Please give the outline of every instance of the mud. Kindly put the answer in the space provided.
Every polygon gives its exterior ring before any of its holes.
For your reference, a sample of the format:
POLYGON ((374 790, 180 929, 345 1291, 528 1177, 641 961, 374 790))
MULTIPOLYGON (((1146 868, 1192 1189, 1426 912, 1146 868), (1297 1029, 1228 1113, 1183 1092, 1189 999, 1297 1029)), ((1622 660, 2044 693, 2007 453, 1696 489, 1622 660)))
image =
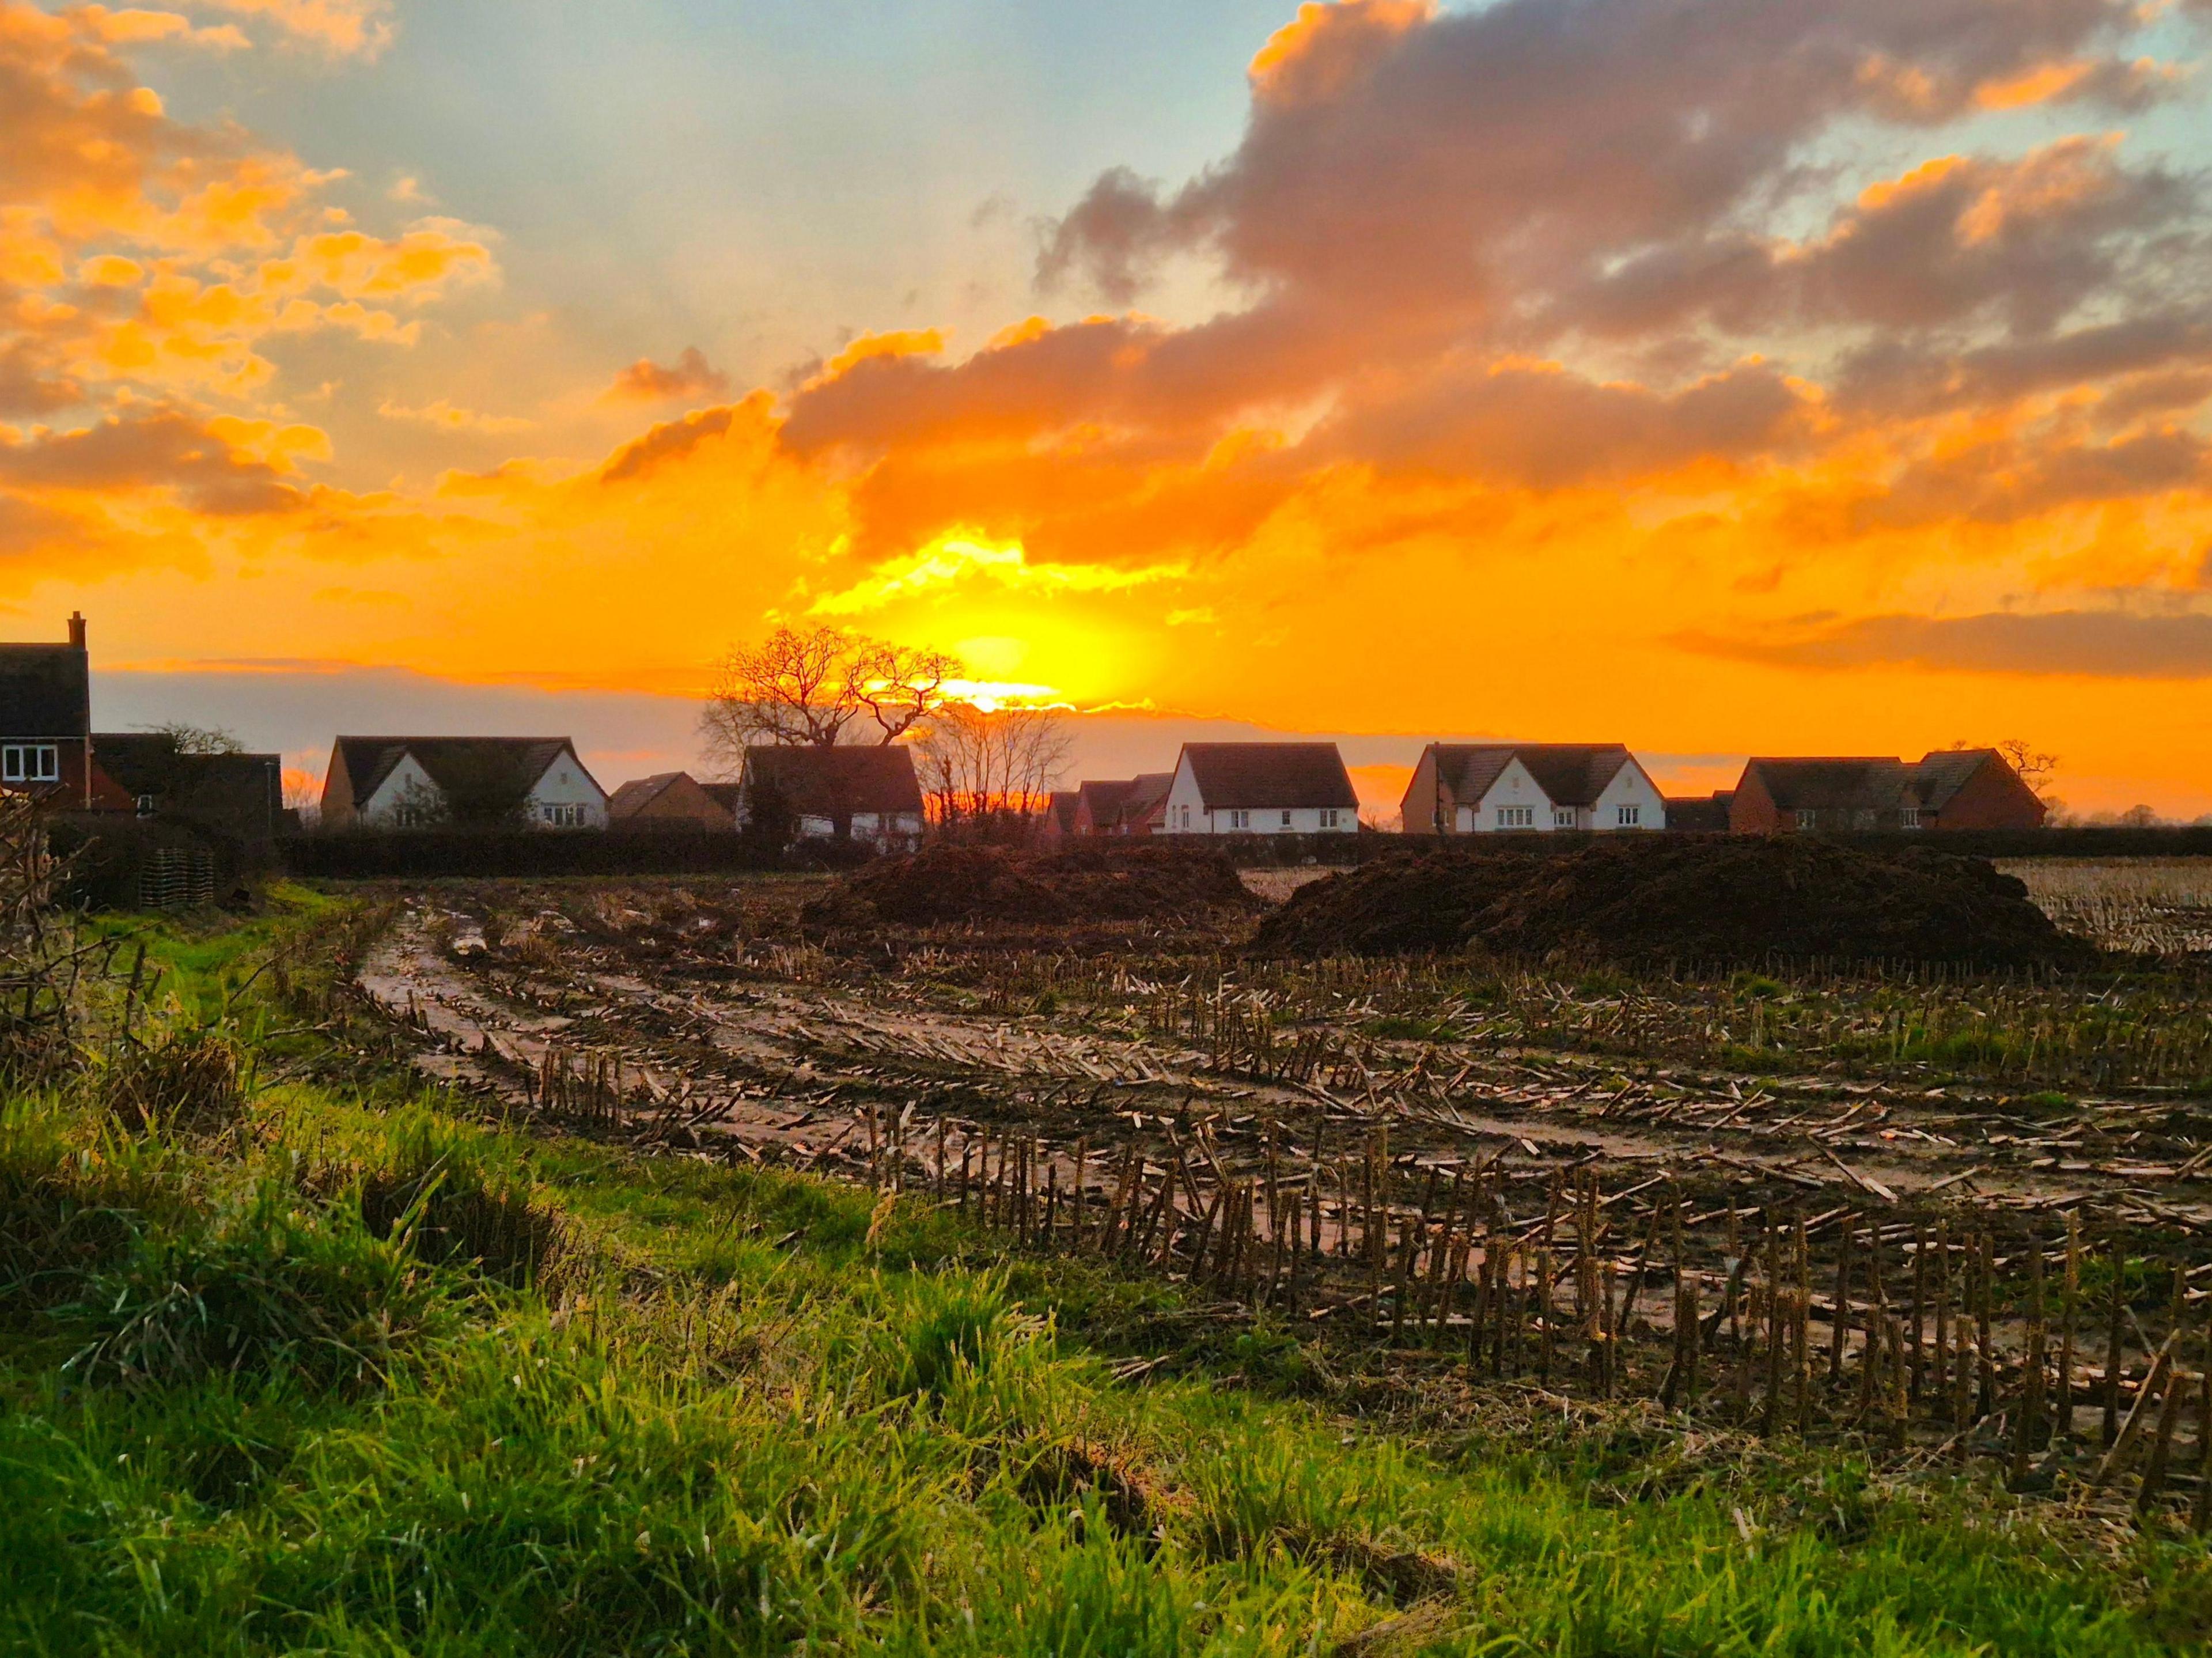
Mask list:
POLYGON ((1198 849, 1084 847, 1055 853, 1026 854, 992 847, 945 846, 872 865, 842 879, 835 890, 807 906, 801 917, 811 927, 862 928, 882 923, 915 927, 987 921, 1036 925, 1188 920, 1212 910, 1243 911, 1259 904, 1227 855, 1198 849))
POLYGON ((1259 928, 1251 946, 1257 954, 1307 957, 1472 950, 1517 958, 1755 966, 1778 958, 1945 963, 2004 969, 2092 965, 2094 948, 2059 931, 2028 897, 2026 887, 1985 860, 1929 850, 1894 855, 1873 853, 1809 838, 1620 836, 1564 852, 1456 850, 1389 859, 1302 888, 1259 928))

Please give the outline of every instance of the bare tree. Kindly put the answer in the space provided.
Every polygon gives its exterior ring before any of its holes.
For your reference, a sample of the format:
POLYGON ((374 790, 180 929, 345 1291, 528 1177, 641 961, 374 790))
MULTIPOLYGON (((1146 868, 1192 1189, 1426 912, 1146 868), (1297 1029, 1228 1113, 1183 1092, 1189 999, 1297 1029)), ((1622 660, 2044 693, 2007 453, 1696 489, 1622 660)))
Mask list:
POLYGON ((2001 739, 1995 746, 2030 790, 2047 805, 2051 804, 2049 791, 2061 762, 2057 755, 2036 750, 2025 739, 2017 737, 2001 739))
POLYGON ((915 750, 917 769, 933 826, 944 835, 970 840, 1022 841, 1032 835, 1070 758, 1072 736, 1063 715, 1051 709, 1015 708, 988 712, 961 702, 945 706, 932 718, 915 750))
POLYGON ((757 646, 734 647, 722 661, 700 720, 702 737, 718 765, 734 773, 748 746, 831 746, 849 742, 891 743, 939 707, 945 683, 961 672, 959 659, 947 653, 897 645, 825 626, 805 632, 781 626, 757 646))
POLYGON ((191 756, 231 756, 247 752, 245 743, 228 729, 198 726, 178 720, 141 728, 167 739, 174 754, 191 756))
POLYGON ((2012 737, 1988 744, 1973 744, 1963 739, 1955 740, 1949 745, 1952 752, 1982 747, 1994 748, 2027 786, 2048 808, 2056 808, 2048 791, 2061 763, 2059 756, 2038 750, 2024 738, 2012 737))

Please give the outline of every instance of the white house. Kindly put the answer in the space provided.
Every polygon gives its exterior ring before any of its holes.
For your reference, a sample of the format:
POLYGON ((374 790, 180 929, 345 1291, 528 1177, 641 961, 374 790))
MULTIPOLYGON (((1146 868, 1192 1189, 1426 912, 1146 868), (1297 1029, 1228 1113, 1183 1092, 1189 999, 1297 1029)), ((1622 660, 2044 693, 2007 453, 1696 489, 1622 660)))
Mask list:
POLYGON ((902 744, 839 746, 752 746, 746 749, 737 813, 740 828, 748 825, 765 797, 772 793, 799 839, 856 841, 884 851, 909 851, 919 844, 925 828, 924 805, 910 750, 902 744))
POLYGON ((1183 744, 1154 833, 1165 835, 1291 834, 1354 833, 1358 829, 1358 799, 1334 743, 1199 743, 1183 744))
POLYGON ((1401 804, 1403 832, 1411 835, 1450 835, 1472 833, 1655 830, 1666 827, 1666 800, 1656 786, 1626 747, 1618 744, 1429 744, 1424 751, 1401 804))
POLYGON ((568 738, 409 738, 342 736, 337 739, 324 788, 321 820, 326 828, 407 829, 451 825, 605 829, 609 823, 608 796, 580 761, 568 738))

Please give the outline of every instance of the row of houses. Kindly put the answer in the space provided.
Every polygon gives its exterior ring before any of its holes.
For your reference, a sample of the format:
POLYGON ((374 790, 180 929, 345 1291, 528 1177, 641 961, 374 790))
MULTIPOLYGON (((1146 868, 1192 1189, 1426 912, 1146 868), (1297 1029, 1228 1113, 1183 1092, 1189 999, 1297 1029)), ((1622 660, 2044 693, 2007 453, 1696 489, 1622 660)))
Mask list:
MULTIPOLYGON (((677 828, 737 832, 753 822, 770 797, 793 836, 906 848, 922 837, 926 808, 909 750, 900 746, 747 749, 738 782, 722 784, 672 771, 626 783, 610 795, 566 738, 340 736, 334 744, 320 799, 327 829, 401 829, 455 823, 581 829, 677 828)), ((1428 744, 1400 803, 1407 835, 1695 830, 1744 833, 2038 828, 2046 809, 1999 752, 1984 748, 1934 752, 1912 763, 1893 757, 1753 757, 1734 788, 1700 798, 1667 797, 1625 744, 1428 744)), ((245 841, 272 840, 285 826, 280 757, 270 754, 193 754, 160 732, 98 733, 93 730, 86 621, 72 616, 65 643, 0 645, 0 787, 48 793, 74 811, 194 819, 245 841)), ((1040 828, 1048 841, 1104 836, 1350 835, 1360 829, 1358 799, 1337 745, 1326 742, 1185 743, 1170 770, 1083 783, 1050 796, 1040 828)))
MULTIPOLYGON (((2040 828, 2047 808, 1998 750, 1986 748, 1929 752, 1916 763, 1893 757, 1752 757, 1735 787, 1703 797, 1668 797, 1625 744, 1429 744, 1424 750, 1401 800, 1401 829, 1408 835, 1675 831, 1753 833, 2040 828)), ((1334 744, 1186 744, 1173 772, 1093 782, 1052 797, 1048 836, 1340 833, 1358 828, 1356 794, 1334 744)))

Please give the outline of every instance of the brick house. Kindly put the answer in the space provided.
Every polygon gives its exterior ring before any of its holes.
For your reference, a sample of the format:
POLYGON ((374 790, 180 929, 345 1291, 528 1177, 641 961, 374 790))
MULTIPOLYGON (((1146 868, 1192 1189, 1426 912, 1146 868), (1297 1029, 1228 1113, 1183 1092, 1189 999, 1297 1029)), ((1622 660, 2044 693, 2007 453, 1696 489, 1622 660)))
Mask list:
POLYGON ((682 829, 733 832, 737 825, 733 804, 726 804, 688 773, 677 770, 623 783, 609 799, 608 814, 610 827, 631 829, 682 829))
POLYGON ((80 613, 70 616, 65 643, 0 643, 0 788, 10 793, 35 793, 69 810, 129 809, 128 797, 103 799, 94 756, 86 620, 80 613))
POLYGON ((2048 811, 2000 753, 1991 748, 1932 751, 1915 763, 1888 756, 1754 757, 1748 761, 1729 805, 1729 828, 1735 833, 1863 833, 1896 830, 2038 829, 2048 811))

